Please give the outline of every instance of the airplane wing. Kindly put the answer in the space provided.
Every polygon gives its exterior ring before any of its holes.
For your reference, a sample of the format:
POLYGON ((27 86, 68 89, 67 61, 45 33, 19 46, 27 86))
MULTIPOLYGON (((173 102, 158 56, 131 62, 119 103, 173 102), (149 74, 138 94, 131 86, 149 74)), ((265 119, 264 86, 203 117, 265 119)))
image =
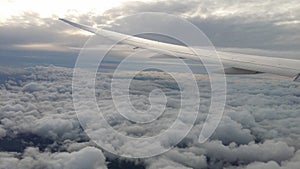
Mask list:
MULTIPOLYGON (((217 52, 222 62, 225 66, 230 68, 224 69, 224 72, 228 74, 246 74, 265 73, 269 73, 293 78, 294 81, 300 81, 300 60, 280 58, 270 57, 251 55, 242 54, 227 52, 217 52)), ((197 54, 201 54, 201 58, 209 59, 210 57, 210 51, 201 48, 197 49, 193 48, 196 52, 192 51, 189 47, 178 45, 160 42, 153 40, 146 39, 129 35, 119 33, 102 29, 98 29, 88 26, 72 22, 65 19, 59 19, 73 26, 106 38, 116 41, 121 41, 121 43, 144 49, 148 49, 157 53, 167 55, 174 54, 175 57, 191 59, 195 60, 199 60, 200 58, 197 54)))

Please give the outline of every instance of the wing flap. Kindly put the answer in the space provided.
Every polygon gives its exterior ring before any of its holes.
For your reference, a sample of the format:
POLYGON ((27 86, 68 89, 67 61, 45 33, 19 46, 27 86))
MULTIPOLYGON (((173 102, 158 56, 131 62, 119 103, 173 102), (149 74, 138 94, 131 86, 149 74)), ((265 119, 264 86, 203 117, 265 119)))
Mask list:
POLYGON ((233 74, 231 75, 237 74, 235 75, 240 74, 255 74, 262 73, 264 72, 260 72, 251 70, 243 69, 232 67, 228 68, 225 68, 224 71, 225 74, 233 74))

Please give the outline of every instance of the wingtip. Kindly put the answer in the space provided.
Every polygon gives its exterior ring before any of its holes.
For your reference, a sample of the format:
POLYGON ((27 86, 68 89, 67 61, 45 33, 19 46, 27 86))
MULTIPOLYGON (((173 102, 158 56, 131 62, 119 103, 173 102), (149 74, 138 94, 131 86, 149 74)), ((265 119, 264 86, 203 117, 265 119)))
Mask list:
POLYGON ((63 18, 59 18, 60 21, 67 23, 74 26, 74 24, 78 25, 75 23, 73 22, 63 18))
POLYGON ((98 29, 94 28, 84 25, 73 22, 63 18, 60 18, 58 19, 68 24, 70 24, 70 25, 81 29, 92 33, 96 33, 98 31, 96 30, 98 29))
POLYGON ((294 77, 293 80, 293 81, 298 82, 300 82, 300 73, 294 77))
POLYGON ((65 21, 67 20, 63 18, 58 18, 58 20, 65 21))

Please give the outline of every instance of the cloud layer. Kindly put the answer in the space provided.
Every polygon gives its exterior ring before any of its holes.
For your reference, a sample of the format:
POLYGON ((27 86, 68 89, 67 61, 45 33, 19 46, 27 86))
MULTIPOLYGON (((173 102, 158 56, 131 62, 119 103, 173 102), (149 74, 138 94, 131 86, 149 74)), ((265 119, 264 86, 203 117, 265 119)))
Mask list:
MULTIPOLYGON (((200 111, 194 127, 191 131, 175 148, 164 154, 151 158, 138 160, 121 158, 114 161, 116 157, 92 143, 83 131, 77 119, 72 102, 71 87, 72 69, 53 66, 47 67, 34 67, 21 71, 9 73, 10 79, 1 85, 1 96, 0 109, 1 113, 0 130, 1 157, 0 168, 26 168, 52 166, 52 168, 79 168, 83 165, 87 168, 105 168, 112 165, 105 162, 121 163, 128 160, 131 166, 140 165, 146 168, 220 168, 224 167, 233 168, 296 168, 299 164, 299 150, 300 146, 298 142, 300 138, 299 127, 300 122, 299 113, 300 98, 299 91, 299 84, 276 78, 264 76, 228 77, 228 92, 226 111, 218 128, 209 141, 200 145, 197 140, 206 115, 210 100, 208 90, 206 75, 199 75, 197 79, 201 85, 202 99, 200 111), (12 139, 18 147, 8 146, 12 139)), ((173 97, 168 104, 167 110, 161 118, 148 125, 140 125, 130 122, 114 112, 106 111, 105 117, 113 128, 119 132, 133 137, 154 136, 170 126, 176 117, 176 102, 181 98, 173 97)), ((149 92, 144 84, 159 88, 166 92, 168 96, 176 96, 178 91, 174 82, 161 72, 144 72, 137 77, 132 87, 132 102, 140 108, 147 107, 147 96, 149 92), (139 97, 135 97, 136 93, 139 97)), ((109 90, 110 74, 102 74, 97 77, 98 102, 105 108, 109 108, 109 90)), ((128 146, 129 151, 136 151, 128 143, 116 142, 115 138, 107 137, 108 141, 117 145, 128 146)), ((166 142, 162 142, 163 147, 166 142)))

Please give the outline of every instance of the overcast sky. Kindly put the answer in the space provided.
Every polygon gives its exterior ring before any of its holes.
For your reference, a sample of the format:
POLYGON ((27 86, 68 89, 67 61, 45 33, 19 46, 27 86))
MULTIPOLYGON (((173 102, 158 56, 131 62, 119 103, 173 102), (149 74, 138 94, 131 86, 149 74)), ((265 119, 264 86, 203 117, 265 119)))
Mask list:
POLYGON ((242 1, 226 0, 222 1, 208 0, 197 1, 193 0, 181 1, 177 0, 143 1, 119 0, 115 1, 49 1, 35 1, 7 0, 0 2, 0 40, 0 44, 1 56, 21 56, 62 55, 67 54, 76 55, 77 51, 71 50, 72 47, 82 47, 84 43, 90 35, 69 26, 57 20, 57 18, 62 17, 85 24, 102 27, 107 27, 114 25, 114 21, 125 16, 142 12, 162 12, 176 15, 184 18, 190 21, 202 30, 210 39, 217 48, 225 48, 229 50, 271 55, 284 57, 299 58, 300 34, 300 3, 296 0, 287 1, 283 0, 271 1, 261 1, 257 0, 249 1, 242 1))

